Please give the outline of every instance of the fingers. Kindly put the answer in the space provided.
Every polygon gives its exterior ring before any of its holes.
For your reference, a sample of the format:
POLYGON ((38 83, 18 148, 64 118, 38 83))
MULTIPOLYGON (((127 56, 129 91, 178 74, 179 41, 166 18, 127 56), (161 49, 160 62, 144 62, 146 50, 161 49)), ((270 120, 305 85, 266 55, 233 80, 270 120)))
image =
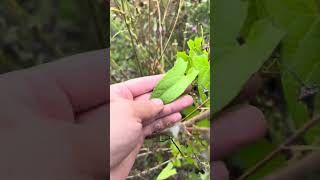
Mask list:
POLYGON ((153 76, 148 76, 134 79, 128 80, 128 81, 112 85, 111 87, 111 91, 114 89, 123 89, 124 87, 130 91, 133 97, 139 96, 143 94, 147 93, 153 90, 153 89, 161 79, 164 76, 162 75, 155 75, 153 76))
POLYGON ((78 154, 79 159, 77 165, 82 166, 82 170, 83 169, 91 173, 98 174, 104 173, 107 165, 107 156, 106 152, 108 152, 107 147, 107 143, 109 143, 109 139, 110 135, 107 130, 107 123, 110 123, 107 120, 107 111, 108 107, 105 105, 99 107, 95 109, 79 115, 76 119, 78 123, 75 126, 75 131, 72 143, 74 143, 74 152, 72 153, 78 154))
POLYGON ((144 133, 145 137, 151 135, 151 134, 159 132, 174 125, 176 123, 181 120, 182 117, 180 113, 176 113, 169 115, 165 117, 158 119, 152 123, 144 127, 144 133))
POLYGON ((159 99, 151 99, 153 100, 139 101, 135 101, 131 102, 132 104, 133 112, 134 112, 136 117, 142 120, 141 124, 142 123, 147 120, 153 119, 162 111, 164 107, 163 102, 159 99))
MULTIPOLYGON (((182 111, 183 109, 192 105, 193 103, 193 99, 191 96, 187 95, 181 97, 175 101, 169 104, 165 105, 163 109, 160 113, 156 118, 161 118, 169 115, 175 113, 182 111)), ((138 101, 142 101, 146 99, 149 99, 151 94, 150 93, 146 93, 148 94, 145 94, 136 98, 135 100, 138 101)), ((145 121, 143 125, 145 126, 153 122, 156 119, 149 119, 151 120, 145 121)))
POLYGON ((211 175, 210 175, 213 180, 229 180, 229 173, 224 163, 222 162, 211 162, 211 172, 210 170, 211 175))
MULTIPOLYGON (((141 147, 143 143, 143 138, 141 138, 141 142, 137 144, 137 145, 125 159, 118 165, 110 170, 110 179, 125 179, 128 175, 133 165, 137 155, 138 154, 141 147)), ((110 169, 106 169, 107 172, 110 169)))
POLYGON ((86 110, 101 104, 105 103, 107 99, 106 97, 107 79, 108 78, 107 71, 107 62, 106 58, 108 57, 109 50, 104 49, 102 50, 89 52, 68 57, 62 59, 53 63, 50 63, 39 66, 39 72, 38 76, 48 76, 53 83, 57 83, 58 86, 64 91, 65 95, 69 100, 75 112, 85 111, 86 110))
POLYGON ((161 113, 160 112, 159 117, 163 117, 173 113, 182 111, 183 109, 192 105, 193 103, 193 99, 190 95, 186 95, 181 97, 175 101, 165 106, 165 107, 161 113))
POLYGON ((264 136, 266 129, 266 122, 264 118, 263 113, 258 109, 252 106, 246 105, 244 106, 236 107, 222 114, 216 119, 215 119, 211 125, 211 142, 214 148, 211 149, 211 161, 218 159, 245 144, 251 143, 260 138, 264 136))

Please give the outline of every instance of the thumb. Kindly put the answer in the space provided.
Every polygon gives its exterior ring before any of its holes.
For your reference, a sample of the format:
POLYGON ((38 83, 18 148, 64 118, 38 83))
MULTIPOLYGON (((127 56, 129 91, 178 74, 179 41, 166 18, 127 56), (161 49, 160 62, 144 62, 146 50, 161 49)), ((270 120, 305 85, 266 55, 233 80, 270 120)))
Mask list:
POLYGON ((142 122, 143 124, 143 121, 153 119, 161 112, 164 107, 164 105, 161 99, 150 99, 152 100, 140 101, 133 101, 132 107, 135 114, 138 118, 142 120, 142 122))

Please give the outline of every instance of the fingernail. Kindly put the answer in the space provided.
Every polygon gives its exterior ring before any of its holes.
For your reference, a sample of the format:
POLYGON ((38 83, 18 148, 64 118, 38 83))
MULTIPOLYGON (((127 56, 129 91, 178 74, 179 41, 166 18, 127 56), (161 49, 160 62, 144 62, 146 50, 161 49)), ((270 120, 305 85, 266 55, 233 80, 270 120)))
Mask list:
POLYGON ((159 105, 163 105, 163 101, 160 99, 153 99, 151 100, 154 104, 159 105))

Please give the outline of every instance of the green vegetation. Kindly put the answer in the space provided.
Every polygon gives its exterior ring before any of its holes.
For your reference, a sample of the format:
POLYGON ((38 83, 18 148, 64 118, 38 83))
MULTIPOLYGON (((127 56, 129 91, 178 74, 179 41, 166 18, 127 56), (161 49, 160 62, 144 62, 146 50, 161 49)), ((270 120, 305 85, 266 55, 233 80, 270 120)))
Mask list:
POLYGON ((127 179, 191 179, 209 179, 210 170, 209 155, 209 138, 210 124, 208 119, 209 111, 210 64, 208 59, 209 49, 209 1, 187 1, 183 0, 177 1, 167 0, 159 1, 155 0, 135 1, 113 0, 111 4, 111 75, 111 79, 113 83, 148 75, 165 74, 152 93, 152 98, 160 98, 167 104, 181 96, 190 85, 194 87, 189 94, 194 98, 194 106, 183 110, 183 121, 168 130, 169 134, 162 134, 151 139, 147 139, 137 158, 131 173, 127 179))
POLYGON ((228 167, 230 167, 231 178, 235 178, 243 174, 242 178, 259 179, 282 167, 290 166, 290 162, 296 162, 310 153, 317 145, 319 141, 320 126, 315 123, 309 127, 307 123, 316 122, 315 118, 320 110, 319 106, 320 100, 317 87, 320 83, 320 53, 319 49, 320 41, 319 0, 238 0, 234 1, 228 0, 215 0, 212 6, 212 12, 213 25, 212 30, 214 46, 213 50, 214 54, 213 69, 214 74, 212 78, 213 86, 213 95, 215 99, 212 103, 213 112, 217 112, 231 103, 253 74, 258 75, 263 78, 263 89, 250 103, 259 107, 266 115, 268 126, 268 137, 247 147, 242 148, 231 156, 227 157, 228 167), (262 159, 275 150, 276 154, 266 161, 262 159), (294 135, 298 141, 294 142, 289 139, 294 135), (292 148, 294 144, 306 148, 292 148))
POLYGON ((105 3, 103 0, 91 1, 75 1, 53 0, 34 0, 30 1, 16 0, 2 0, 0 3, 0 31, 1 35, 0 42, 0 73, 16 70, 29 67, 43 63, 49 62, 65 56, 88 51, 106 48, 109 43, 107 33, 107 25, 108 21, 105 3))
POLYGON ((190 50, 188 56, 186 52, 177 52, 177 60, 173 68, 167 72, 163 78, 155 88, 152 94, 152 98, 158 98, 162 99, 165 103, 169 103, 173 101, 179 97, 196 78, 198 76, 197 82, 200 96, 206 100, 207 98, 203 91, 205 89, 209 89, 210 85, 210 65, 208 59, 208 53, 206 50, 202 50, 201 44, 202 40, 201 38, 195 38, 195 41, 189 40, 188 43, 190 50))

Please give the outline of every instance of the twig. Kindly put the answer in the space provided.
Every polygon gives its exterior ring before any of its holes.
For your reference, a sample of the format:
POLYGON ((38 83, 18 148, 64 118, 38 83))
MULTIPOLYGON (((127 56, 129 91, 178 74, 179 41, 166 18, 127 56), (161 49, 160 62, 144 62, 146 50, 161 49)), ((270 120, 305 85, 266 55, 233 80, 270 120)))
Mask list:
POLYGON ((185 120, 198 110, 211 99, 209 98, 208 97, 205 101, 192 111, 185 117, 181 120, 181 122, 185 121, 185 120))
MULTIPOLYGON (((126 25, 126 27, 128 31, 130 37, 132 48, 133 46, 134 57, 135 55, 135 60, 136 60, 140 75, 140 76, 144 76, 143 75, 141 64, 138 58, 138 56, 136 46, 133 39, 134 39, 131 31, 130 26, 128 23, 125 15, 121 14, 123 17, 124 21, 126 25)), ((124 6, 124 2, 125 1, 121 0, 122 7, 122 11, 125 11, 124 6)), ((120 9, 119 6, 118 9, 120 9)))
POLYGON ((262 160, 259 162, 253 167, 247 171, 237 179, 239 180, 243 180, 247 178, 249 176, 254 173, 270 161, 283 150, 283 148, 289 145, 295 141, 296 139, 300 137, 307 131, 315 125, 320 121, 320 117, 317 117, 309 121, 301 128, 296 131, 296 133, 289 137, 285 142, 278 146, 278 148, 273 151, 269 154, 262 160))
MULTIPOLYGON (((162 54, 163 50, 163 43, 162 30, 163 32, 161 17, 161 12, 160 7, 159 0, 156 1, 157 3, 158 19, 159 23, 159 30, 160 40, 159 38, 160 44, 159 42, 160 46, 160 54, 162 54)), ((165 72, 164 68, 165 64, 164 66, 164 60, 162 56, 160 60, 161 62, 161 72, 163 73, 165 72)))
POLYGON ((270 175, 262 179, 267 180, 298 180, 302 179, 308 175, 313 174, 316 172, 319 172, 320 160, 320 153, 318 152, 312 152, 305 156, 304 158, 297 162, 290 164, 286 167, 273 174, 270 175))
POLYGON ((115 70, 118 69, 122 76, 127 80, 129 80, 129 78, 124 72, 122 68, 117 64, 113 58, 111 58, 111 67, 115 69, 115 70))
MULTIPOLYGON (((144 175, 156 170, 161 168, 163 166, 171 162, 172 161, 174 160, 172 159, 170 159, 166 161, 162 163, 161 163, 156 166, 141 172, 135 175, 129 176, 125 179, 130 179, 143 176, 144 175)), ((181 159, 180 157, 179 159, 181 159)))
POLYGON ((171 151, 171 149, 169 148, 160 148, 152 151, 148 151, 143 153, 138 154, 137 157, 137 158, 149 155, 149 154, 153 154, 153 153, 162 151, 163 152, 171 151))
POLYGON ((191 126, 195 124, 197 122, 204 119, 209 117, 210 115, 210 110, 206 110, 208 111, 205 111, 187 121, 186 120, 183 124, 186 126, 191 126))
POLYGON ((187 127, 187 130, 190 131, 195 131, 206 132, 210 133, 210 128, 200 127, 187 127))
POLYGON ((169 43, 174 30, 176 25, 181 11, 182 5, 184 2, 184 0, 180 0, 179 3, 179 5, 177 15, 172 29, 171 30, 169 37, 166 43, 163 51, 162 54, 161 54, 159 59, 161 59, 164 54, 164 53, 166 50, 169 43))
POLYGON ((162 21, 162 24, 164 24, 167 14, 169 7, 169 6, 171 2, 171 0, 169 0, 167 3, 167 5, 165 9, 162 21))
POLYGON ((319 151, 320 149, 320 147, 319 146, 307 145, 293 145, 291 146, 283 147, 283 150, 287 150, 298 151, 319 151))

